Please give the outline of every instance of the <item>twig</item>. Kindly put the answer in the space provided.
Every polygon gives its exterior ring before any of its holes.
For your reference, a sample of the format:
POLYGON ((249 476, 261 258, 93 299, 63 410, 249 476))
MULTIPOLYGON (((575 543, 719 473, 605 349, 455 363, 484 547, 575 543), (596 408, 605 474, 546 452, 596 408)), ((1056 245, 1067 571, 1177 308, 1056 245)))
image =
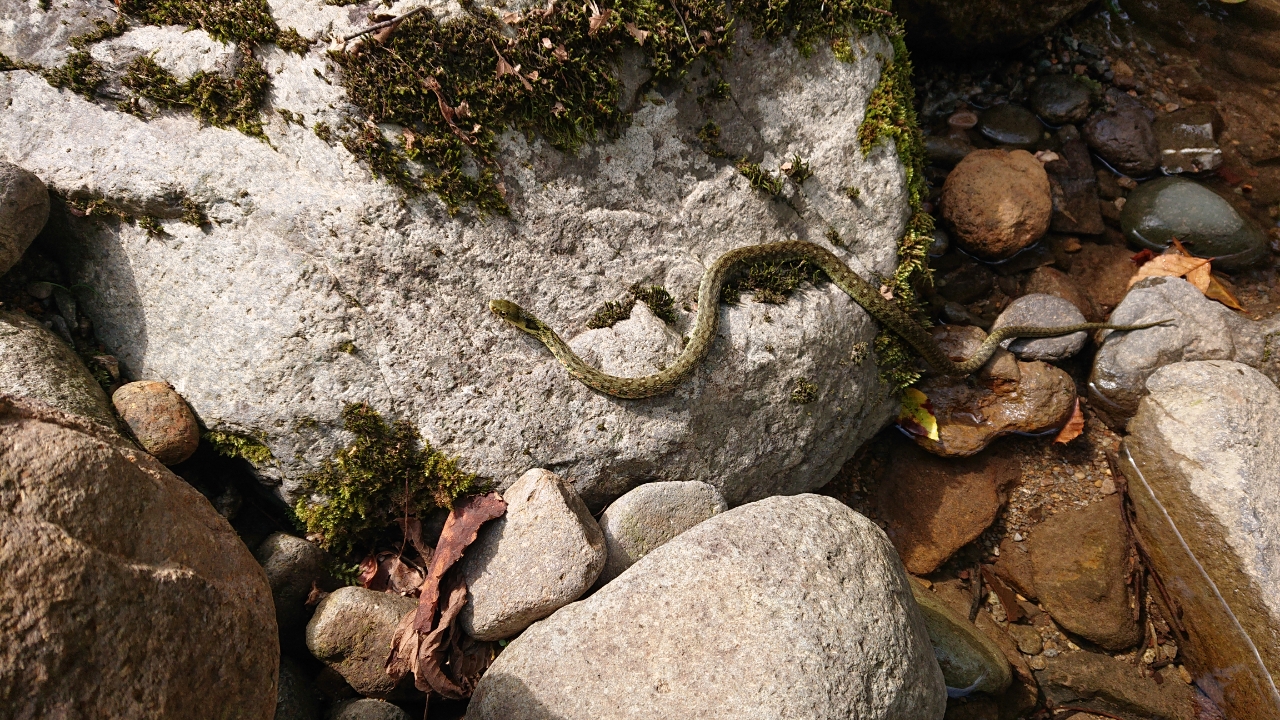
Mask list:
POLYGON ((376 23, 354 33, 341 38, 342 42, 346 43, 357 37, 386 28, 399 23, 412 16, 416 15, 429 9, 427 6, 421 6, 399 16, 394 18, 376 23))
POLYGON ((867 6, 866 9, 886 16, 891 16, 894 14, 887 10, 879 8, 872 6, 867 6))
POLYGON ((692 48, 696 52, 696 48, 693 43, 684 18, 675 3, 675 0, 670 0, 673 8, 681 22, 686 38, 692 48))

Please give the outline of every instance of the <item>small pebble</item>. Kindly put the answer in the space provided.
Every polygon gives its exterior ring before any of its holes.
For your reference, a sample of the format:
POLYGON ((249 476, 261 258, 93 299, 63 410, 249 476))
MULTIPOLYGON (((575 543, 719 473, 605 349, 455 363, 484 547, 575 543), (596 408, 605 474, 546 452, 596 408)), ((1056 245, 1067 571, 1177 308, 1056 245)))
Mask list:
POLYGON ((173 465, 184 461, 194 453, 199 443, 199 427, 194 416, 184 400, 168 383, 157 381, 139 381, 126 384, 115 391, 111 402, 134 436, 146 451, 166 465, 173 465))

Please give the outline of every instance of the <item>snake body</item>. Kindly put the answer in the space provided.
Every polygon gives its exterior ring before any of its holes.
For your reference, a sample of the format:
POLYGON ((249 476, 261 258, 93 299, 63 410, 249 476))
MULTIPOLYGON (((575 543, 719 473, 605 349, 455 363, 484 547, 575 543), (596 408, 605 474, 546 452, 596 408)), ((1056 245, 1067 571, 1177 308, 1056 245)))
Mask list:
POLYGON ((586 364, 550 327, 512 301, 492 299, 488 306, 493 313, 542 342, 574 378, 603 393, 627 399, 645 398, 670 392, 691 374, 708 353, 717 333, 719 318, 718 304, 724 284, 736 268, 746 264, 804 258, 813 263, 874 318, 898 335, 923 357, 936 372, 953 376, 968 375, 984 365, 1003 341, 1012 337, 1050 337, 1100 329, 1123 331, 1148 328, 1168 321, 1135 325, 1115 325, 1104 323, 1083 323, 1051 328, 1028 326, 1005 326, 992 332, 972 356, 961 362, 955 362, 938 346, 926 328, 881 295, 879 289, 858 275, 835 255, 819 245, 803 241, 787 241, 743 247, 725 253, 705 271, 698 290, 697 313, 693 330, 683 351, 669 366, 657 373, 640 377, 621 377, 606 374, 586 364))

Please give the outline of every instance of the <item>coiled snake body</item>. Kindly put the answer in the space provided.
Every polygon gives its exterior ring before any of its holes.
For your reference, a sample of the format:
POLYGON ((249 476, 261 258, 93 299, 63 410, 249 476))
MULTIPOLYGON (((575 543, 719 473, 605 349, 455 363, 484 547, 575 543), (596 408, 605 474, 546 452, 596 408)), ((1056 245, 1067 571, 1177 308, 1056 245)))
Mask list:
POLYGON ((707 354, 716 336, 719 319, 719 301, 723 285, 736 267, 744 264, 804 258, 815 264, 840 288, 877 320, 901 337, 926 360, 935 371, 952 376, 968 375, 982 366, 1004 340, 1013 337, 1050 337, 1097 329, 1132 330, 1148 328, 1168 321, 1135 325, 1115 325, 1104 323, 1081 323, 1062 327, 1006 326, 992 332, 973 355, 962 362, 956 363, 935 343, 928 330, 881 295, 878 289, 858 275, 835 255, 818 245, 803 241, 788 241, 743 247, 725 253, 706 270, 699 286, 697 315, 689 341, 675 361, 658 373, 632 378, 608 375, 586 364, 551 328, 515 303, 500 299, 490 300, 489 307, 493 313, 542 342, 576 379, 601 392, 618 397, 632 399, 645 398, 670 392, 691 374, 707 354))

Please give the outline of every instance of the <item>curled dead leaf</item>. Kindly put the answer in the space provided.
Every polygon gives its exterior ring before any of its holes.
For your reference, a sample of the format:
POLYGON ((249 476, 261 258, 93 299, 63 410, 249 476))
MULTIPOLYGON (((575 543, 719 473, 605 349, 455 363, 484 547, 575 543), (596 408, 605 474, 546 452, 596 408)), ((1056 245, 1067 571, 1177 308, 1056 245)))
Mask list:
POLYGON ((553 45, 550 39, 546 37, 542 37, 541 42, 542 46, 546 49, 552 49, 553 45))
POLYGON ((901 399, 901 409, 897 420, 899 427, 911 434, 925 437, 936 442, 939 441, 938 426, 931 404, 925 394, 916 388, 906 388, 901 399))
POLYGON ((1206 297, 1217 301, 1234 310, 1243 312, 1244 308, 1235 296, 1230 291, 1227 286, 1216 277, 1210 274, 1207 289, 1204 290, 1206 297))
POLYGON ((1085 426, 1085 419, 1080 407, 1080 401, 1077 396, 1072 414, 1054 439, 1053 443, 1058 443, 1065 444, 1078 437, 1082 434, 1085 426))
POLYGON ((507 24, 515 24, 520 21, 521 17, 519 13, 513 12, 507 12, 502 15, 502 21, 507 24))
POLYGON ((1191 257, 1174 252, 1157 256, 1142 265, 1130 279, 1128 285, 1130 287, 1137 282, 1145 278, 1163 276, 1180 277, 1210 263, 1207 259, 1191 257))
POLYGON ((645 41, 650 34, 650 32, 639 29, 635 23, 627 23, 623 25, 627 31, 637 42, 640 46, 644 45, 645 41))
POLYGON ((589 17, 589 34, 594 35, 609 22, 613 14, 611 9, 606 9, 601 11, 593 6, 594 14, 589 17))
POLYGON ((569 56, 565 47, 562 43, 554 49, 552 54, 558 61, 564 62, 568 60, 569 56))

